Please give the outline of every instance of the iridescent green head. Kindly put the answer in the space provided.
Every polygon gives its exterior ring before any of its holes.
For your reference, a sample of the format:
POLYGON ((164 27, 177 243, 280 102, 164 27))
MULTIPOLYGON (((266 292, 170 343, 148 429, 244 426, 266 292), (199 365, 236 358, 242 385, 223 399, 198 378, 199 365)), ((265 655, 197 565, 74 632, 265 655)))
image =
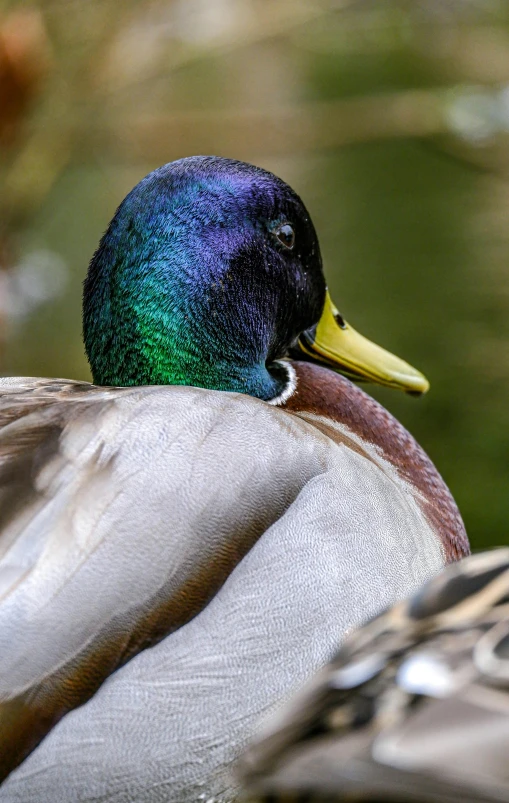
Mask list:
POLYGON ((283 394, 290 378, 285 364, 279 362, 301 333, 317 324, 323 309, 326 291, 318 240, 309 215, 297 194, 275 175, 247 164, 217 157, 191 157, 165 165, 145 177, 121 203, 92 260, 84 286, 84 340, 95 383, 105 385, 178 384, 241 392, 270 400, 283 394))

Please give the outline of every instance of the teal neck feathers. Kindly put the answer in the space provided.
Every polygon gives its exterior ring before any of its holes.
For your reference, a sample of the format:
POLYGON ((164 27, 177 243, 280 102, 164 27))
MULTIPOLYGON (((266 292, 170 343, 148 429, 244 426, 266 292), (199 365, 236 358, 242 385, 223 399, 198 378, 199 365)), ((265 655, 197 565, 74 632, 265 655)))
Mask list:
POLYGON ((317 323, 324 303, 325 289, 318 243, 312 223, 299 197, 284 183, 271 174, 243 163, 211 157, 195 157, 166 165, 145 177, 120 205, 91 262, 84 289, 84 339, 95 382, 102 385, 191 385, 218 390, 238 391, 269 400, 280 395, 288 381, 288 373, 278 360, 285 355, 301 332, 317 323))

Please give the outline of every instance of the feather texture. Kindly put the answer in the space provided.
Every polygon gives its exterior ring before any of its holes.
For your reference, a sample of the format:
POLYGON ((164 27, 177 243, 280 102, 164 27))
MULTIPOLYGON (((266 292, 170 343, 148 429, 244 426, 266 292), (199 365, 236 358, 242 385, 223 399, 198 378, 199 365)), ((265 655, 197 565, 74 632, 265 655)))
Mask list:
POLYGON ((227 770, 255 726, 258 714, 274 705, 327 659, 343 634, 438 571, 445 562, 444 548, 419 506, 419 492, 393 470, 392 474, 343 439, 335 440, 299 416, 243 395, 180 387, 102 388, 74 382, 5 380, 1 400, 5 424, 0 434, 4 491, 13 504, 6 506, 0 571, 3 593, 0 609, 0 740, 4 773, 9 771, 63 714, 75 707, 0 789, 0 801, 49 799, 65 801, 95 799, 89 768, 108 799, 193 801, 202 783, 210 793, 233 788, 227 770), (319 622, 320 639, 308 638, 319 622), (155 782, 162 784, 160 796, 150 790, 155 782), (282 654, 289 667, 281 672, 282 654))
POLYGON ((293 700, 243 758, 242 771, 247 787, 257 800, 290 801, 392 800, 446 803, 495 803, 509 800, 507 756, 509 741, 509 660, 509 548, 474 555, 442 572, 411 599, 400 603, 353 634, 330 664, 293 700))

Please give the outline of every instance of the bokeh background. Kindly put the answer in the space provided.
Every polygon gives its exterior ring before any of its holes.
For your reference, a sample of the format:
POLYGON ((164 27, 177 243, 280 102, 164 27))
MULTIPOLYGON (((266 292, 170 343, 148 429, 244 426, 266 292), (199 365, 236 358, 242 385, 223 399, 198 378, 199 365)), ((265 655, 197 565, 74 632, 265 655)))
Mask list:
POLYGON ((439 467, 459 503, 474 548, 509 542, 509 4, 504 0, 399 0, 123 0, 45 0, 0 4, 0 373, 90 378, 81 342, 81 283, 100 236, 122 197, 152 168, 183 155, 210 153, 240 158, 275 171, 302 195, 319 233, 328 281, 336 304, 357 329, 420 368, 431 379, 431 393, 420 401, 385 389, 369 388, 414 434, 439 467))

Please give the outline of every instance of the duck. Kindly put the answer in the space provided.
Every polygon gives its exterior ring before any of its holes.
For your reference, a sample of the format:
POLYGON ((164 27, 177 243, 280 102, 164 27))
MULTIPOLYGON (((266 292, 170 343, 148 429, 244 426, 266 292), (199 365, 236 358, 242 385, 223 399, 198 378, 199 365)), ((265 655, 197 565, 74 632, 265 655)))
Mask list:
POLYGON ((509 734, 508 694, 509 688, 509 549, 505 547, 475 554, 447 567, 410 597, 389 608, 349 636, 331 662, 273 716, 239 762, 238 771, 251 801, 296 801, 387 800, 472 803, 492 803, 509 800, 509 775, 507 765, 509 734))
POLYGON ((327 291, 317 233, 302 200, 284 181, 257 166, 221 157, 197 156, 174 161, 150 173, 123 199, 91 259, 83 293, 83 338, 94 381, 9 377, 0 380, 0 802, 158 801, 235 801, 241 792, 233 767, 252 737, 261 716, 277 706, 330 659, 344 635, 470 551, 465 529, 453 497, 426 453, 395 418, 354 383, 367 380, 417 395, 427 392, 428 380, 412 366, 361 336, 339 313, 327 291))

